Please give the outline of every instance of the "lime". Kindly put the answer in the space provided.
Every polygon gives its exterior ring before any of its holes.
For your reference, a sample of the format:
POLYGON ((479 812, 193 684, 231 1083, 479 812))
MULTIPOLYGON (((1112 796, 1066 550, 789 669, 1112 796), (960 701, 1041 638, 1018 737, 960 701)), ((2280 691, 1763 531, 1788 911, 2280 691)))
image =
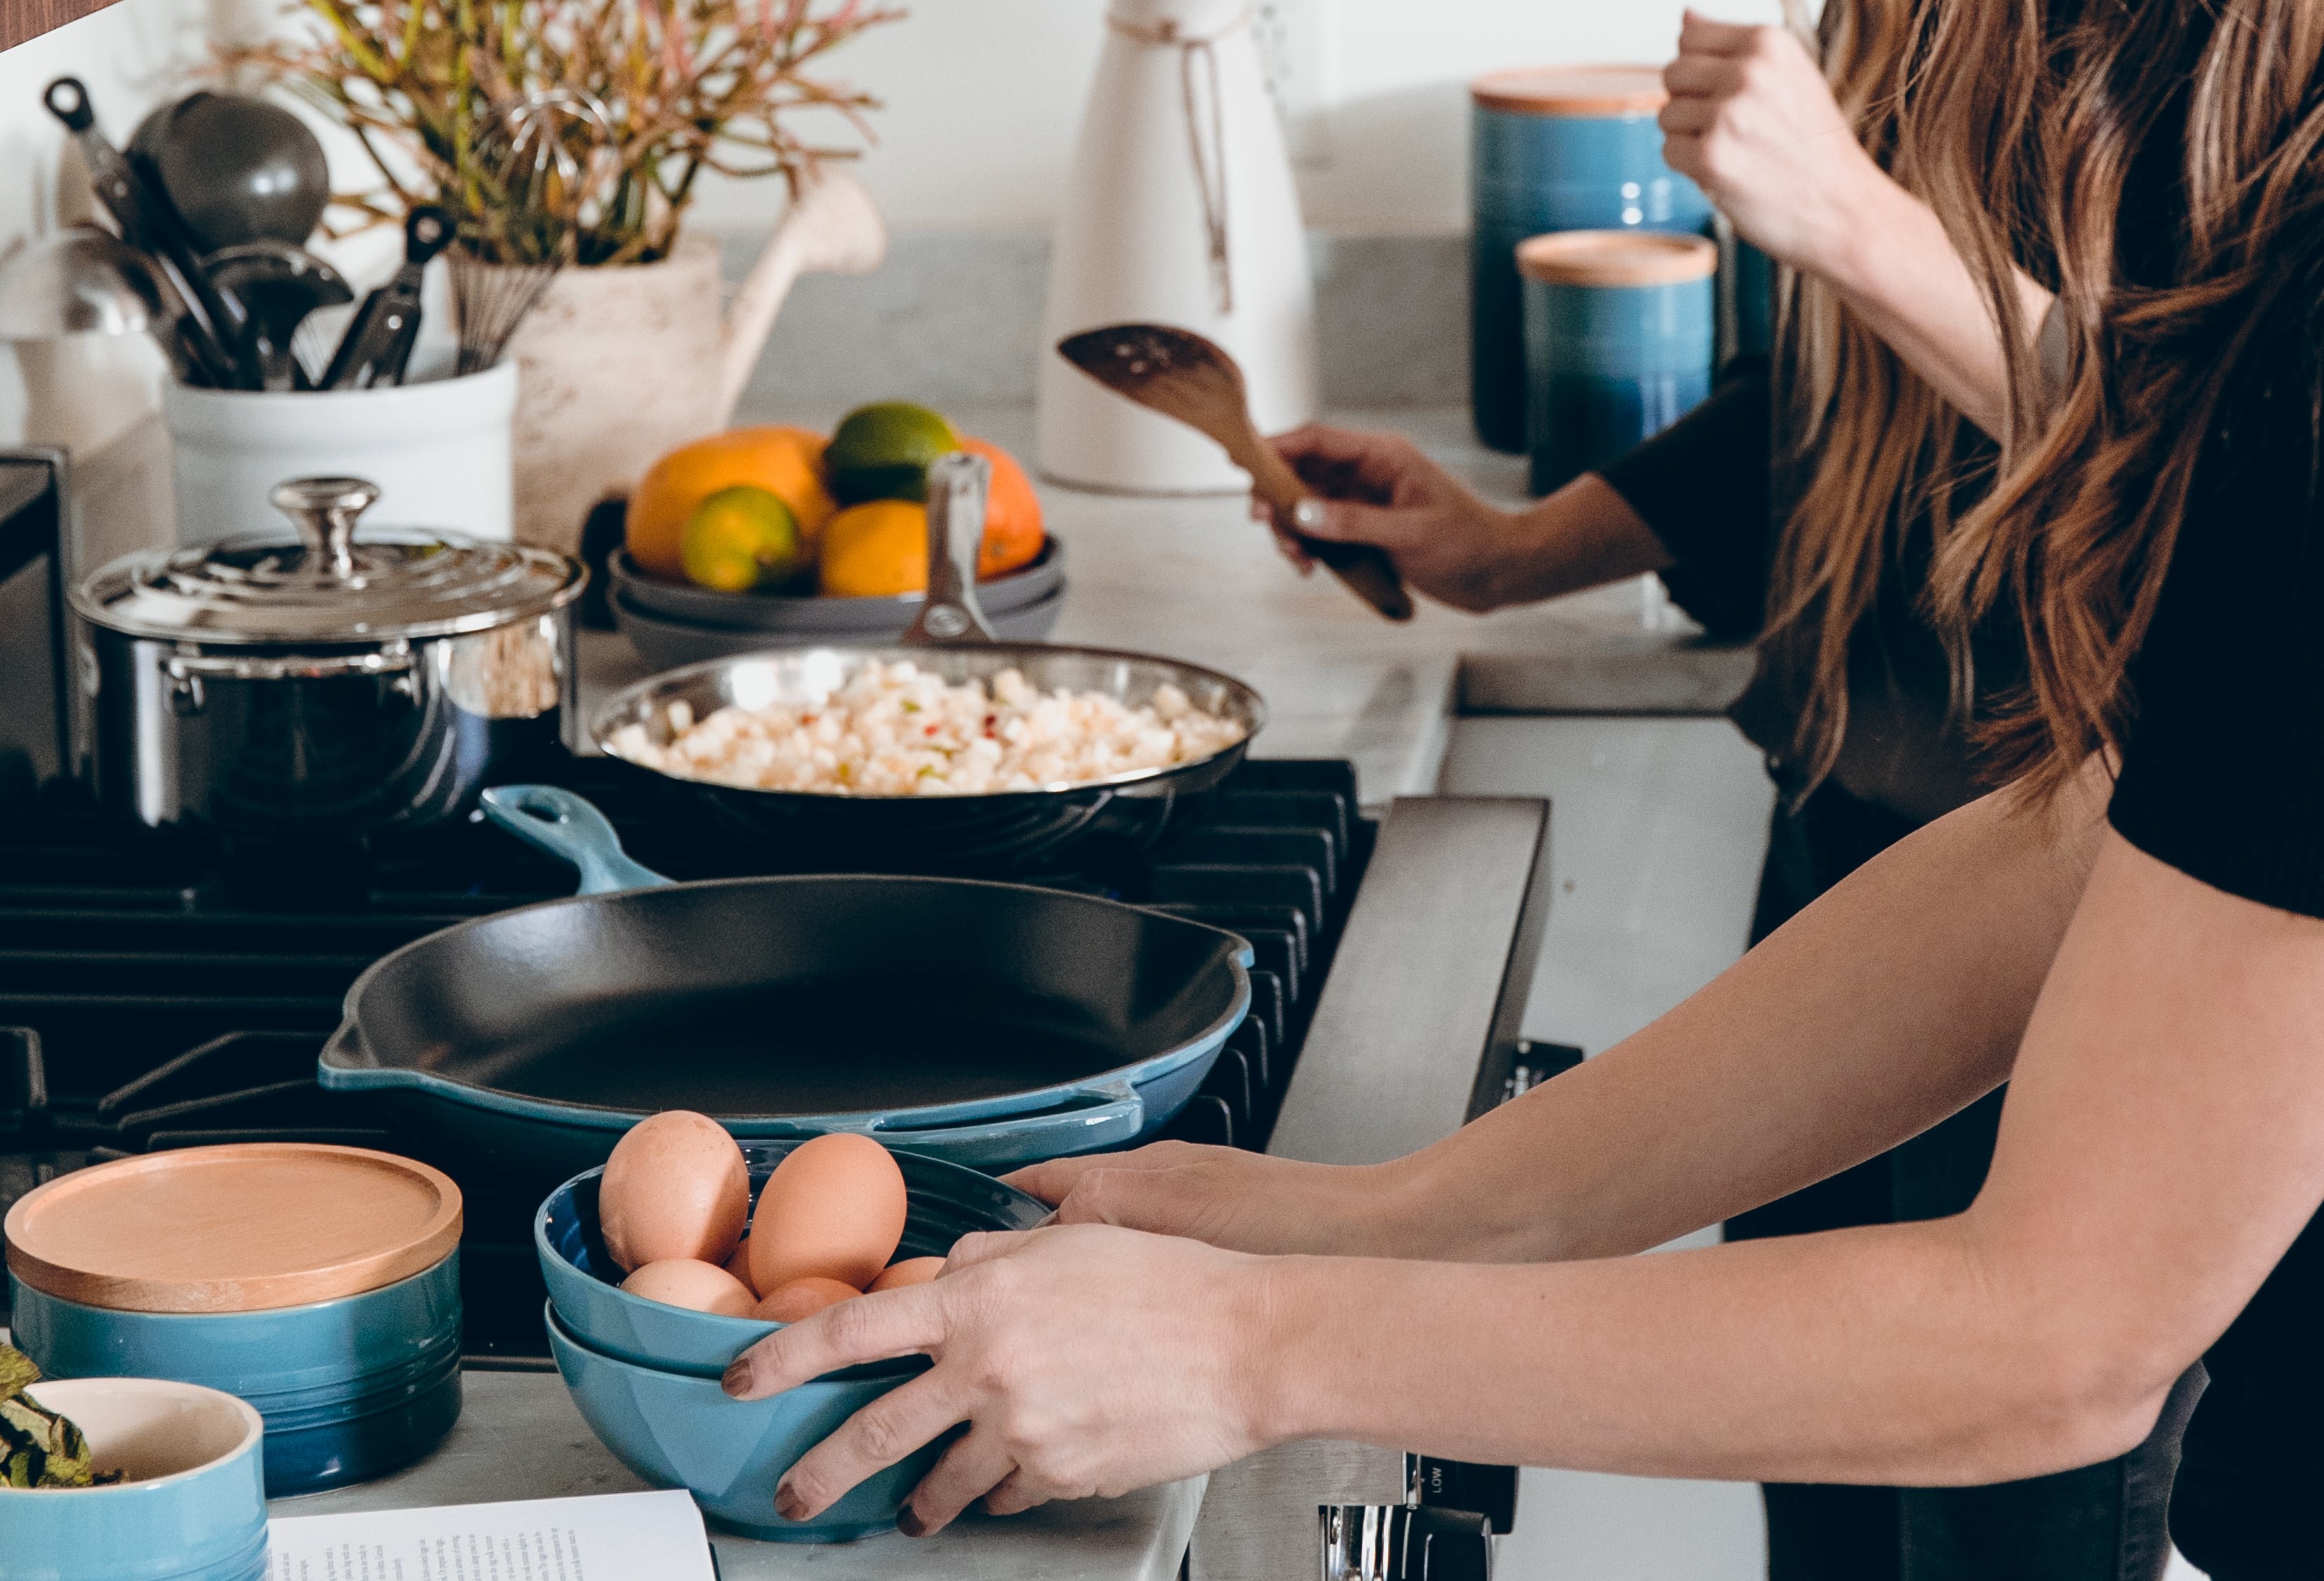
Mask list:
POLYGON ((771 490, 752 485, 735 485, 708 495, 691 513, 682 532, 681 550, 683 567, 688 578, 704 587, 738 593, 779 586, 799 571, 805 558, 798 522, 790 506, 771 490))
POLYGON ((835 430, 824 456, 826 480, 834 498, 844 506, 883 498, 926 502, 927 466, 937 457, 961 448, 962 439, 942 414, 911 402, 891 402, 867 405, 849 414, 835 430))

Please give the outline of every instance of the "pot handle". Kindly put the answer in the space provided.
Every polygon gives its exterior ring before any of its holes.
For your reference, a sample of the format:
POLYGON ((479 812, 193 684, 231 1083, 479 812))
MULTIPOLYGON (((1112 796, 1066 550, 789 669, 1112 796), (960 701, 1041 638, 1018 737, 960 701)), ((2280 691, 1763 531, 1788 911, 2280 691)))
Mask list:
POLYGON ((937 458, 927 468, 928 578, 923 606, 900 641, 908 646, 991 643, 995 636, 976 598, 977 569, 985 525, 991 468, 985 458, 957 450, 937 458))
POLYGON ((971 1167, 1008 1163, 1019 1159, 1065 1156, 1104 1150, 1129 1142, 1144 1128, 1145 1103, 1133 1086, 1122 1083, 1087 1089, 1076 1096, 1103 1100, 1085 1106, 1058 1109, 1036 1114, 950 1125, 908 1126, 875 1123, 865 1128, 867 1134, 894 1149, 927 1153, 971 1167))
POLYGON ((674 882, 629 858, 622 848, 618 834, 602 812, 586 799, 561 788, 536 783, 487 788, 479 798, 484 815, 493 822, 532 846, 576 868, 580 880, 577 894, 589 895, 668 885, 674 882))

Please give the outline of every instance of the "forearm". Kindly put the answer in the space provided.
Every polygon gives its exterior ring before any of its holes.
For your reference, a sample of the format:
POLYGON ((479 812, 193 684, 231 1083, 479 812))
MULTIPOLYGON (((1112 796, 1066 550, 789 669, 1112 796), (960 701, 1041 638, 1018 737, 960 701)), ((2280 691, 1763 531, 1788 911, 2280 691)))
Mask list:
POLYGON ((1476 1461, 1714 1479, 1927 1484, 1986 1483, 2095 1462, 2135 1444, 2152 1423, 2160 1389, 2091 1387, 2043 1314, 2027 1310, 2017 1287, 1997 1285, 1957 1219, 1637 1257, 1522 1267, 1286 1258, 1265 1271, 1268 1369, 1251 1383, 1267 1440, 1340 1437, 1476 1461))
POLYGON ((1381 1170, 1364 1196, 1363 1230, 1349 1248, 1390 1255, 1490 1261, 1586 1258, 1643 1250, 1831 1175, 1923 1130, 2003 1081, 2049 965, 2080 893, 2098 843, 2103 781, 2093 771, 2050 817, 2014 817, 1992 796, 1921 830, 1859 870, 1690 999, 1631 1038, 1431 1147, 1381 1170))
MULTIPOLYGON (((1934 212, 1925 204, 1885 177, 1868 185, 1858 222, 1834 236, 1814 265, 1858 318, 1968 420, 1987 434, 2001 435, 2008 419, 2007 372, 1990 302, 1934 212)), ((2021 270, 2015 272, 2024 335, 2030 345, 2049 309, 2052 295, 2021 270)))
POLYGON ((1493 603, 1502 606, 1533 602, 1662 569, 1674 563, 1672 555, 1631 505, 1600 476, 1587 472, 1510 519, 1505 553, 1499 559, 1493 603))

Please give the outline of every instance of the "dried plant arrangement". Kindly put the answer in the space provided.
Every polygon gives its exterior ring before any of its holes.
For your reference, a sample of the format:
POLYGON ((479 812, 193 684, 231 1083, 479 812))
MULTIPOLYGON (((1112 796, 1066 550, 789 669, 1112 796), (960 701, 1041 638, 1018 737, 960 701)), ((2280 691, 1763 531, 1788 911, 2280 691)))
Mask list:
POLYGON ((382 190, 352 201, 374 218, 398 219, 417 203, 440 203, 458 217, 458 251, 481 264, 548 270, 656 262, 669 254, 702 173, 785 177, 794 189, 819 160, 851 157, 855 149, 812 143, 794 125, 807 111, 832 114, 864 135, 874 98, 824 74, 832 51, 902 12, 861 0, 304 0, 301 35, 236 51, 233 61, 279 81, 351 129, 380 171, 382 190))

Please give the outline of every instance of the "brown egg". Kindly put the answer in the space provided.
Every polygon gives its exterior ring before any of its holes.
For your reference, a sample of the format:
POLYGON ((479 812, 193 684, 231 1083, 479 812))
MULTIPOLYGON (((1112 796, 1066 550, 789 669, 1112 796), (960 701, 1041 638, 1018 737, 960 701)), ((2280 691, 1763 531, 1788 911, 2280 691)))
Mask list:
POLYGON ((707 1262, 684 1259, 670 1259, 647 1262, 630 1274, 620 1288, 626 1292, 659 1303, 724 1316, 743 1317, 750 1316, 757 1299, 747 1287, 724 1270, 707 1262))
POLYGON ((867 1293, 904 1288, 933 1281, 944 1267, 946 1259, 935 1256, 924 1256, 906 1260, 891 1264, 879 1274, 868 1288, 867 1293))
POLYGON ((751 1315, 759 1320, 786 1323, 798 1322, 826 1308, 858 1296, 861 1292, 839 1281, 810 1275, 787 1281, 756 1304, 751 1315))
POLYGON ((733 1253, 724 1264, 727 1271, 757 1293, 750 1265, 749 1238, 746 1234, 738 1244, 733 1253))
POLYGON ((899 1244, 907 1216, 907 1193, 901 1172, 893 1157, 878 1142, 860 1134, 833 1133, 809 1139, 783 1158, 761 1190, 751 1234, 752 1287, 770 1293, 792 1281, 809 1274, 835 1280, 860 1290, 881 1271, 899 1244))
POLYGON ((723 1266, 744 1233, 749 1213, 749 1177, 740 1149, 733 1138, 709 1117, 685 1110, 656 1114, 627 1131, 613 1151, 598 1188, 600 1223, 606 1251, 620 1267, 631 1271, 660 1260, 688 1259, 723 1266))

